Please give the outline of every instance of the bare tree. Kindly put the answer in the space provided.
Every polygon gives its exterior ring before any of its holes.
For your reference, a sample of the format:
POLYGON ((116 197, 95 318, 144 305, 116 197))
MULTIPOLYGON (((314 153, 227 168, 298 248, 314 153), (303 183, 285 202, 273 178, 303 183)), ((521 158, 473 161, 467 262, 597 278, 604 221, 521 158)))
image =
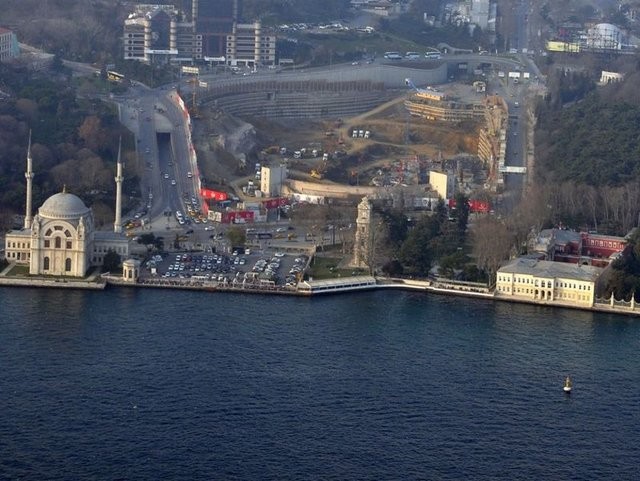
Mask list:
POLYGON ((485 217, 480 219, 476 222, 472 231, 473 246, 472 253, 479 268, 487 272, 490 282, 492 282, 498 269, 503 261, 509 258, 511 253, 514 240, 514 235, 503 222, 493 217, 485 217))
POLYGON ((305 233, 309 235, 316 244, 318 246, 322 248, 324 245, 324 232, 327 220, 328 207, 325 205, 299 204, 292 209, 292 219, 296 225, 300 226, 304 229, 305 233))
POLYGON ((371 276, 375 274, 378 266, 381 266, 389 258, 388 241, 388 229, 385 223, 380 220, 374 220, 370 229, 368 238, 365 241, 365 248, 363 251, 363 262, 367 267, 371 276))

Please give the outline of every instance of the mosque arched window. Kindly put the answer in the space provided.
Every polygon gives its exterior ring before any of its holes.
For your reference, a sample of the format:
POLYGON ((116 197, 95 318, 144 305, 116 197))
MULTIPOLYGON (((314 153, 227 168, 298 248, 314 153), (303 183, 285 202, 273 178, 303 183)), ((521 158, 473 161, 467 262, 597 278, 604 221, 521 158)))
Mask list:
POLYGON ((68 229, 64 231, 65 236, 67 237, 71 237, 71 234, 69 230, 68 229))
POLYGON ((45 236, 51 236, 52 232, 52 231, 50 228, 46 231, 45 236))
POLYGON ((69 258, 68 257, 65 261, 65 270, 66 272, 70 272, 71 270, 71 259, 69 258))
POLYGON ((61 248, 61 239, 60 237, 56 237, 55 240, 55 248, 57 249, 61 248))
POLYGON ((44 257, 43 262, 43 269, 46 270, 44 271, 49 270, 50 266, 50 261, 49 257, 44 257))

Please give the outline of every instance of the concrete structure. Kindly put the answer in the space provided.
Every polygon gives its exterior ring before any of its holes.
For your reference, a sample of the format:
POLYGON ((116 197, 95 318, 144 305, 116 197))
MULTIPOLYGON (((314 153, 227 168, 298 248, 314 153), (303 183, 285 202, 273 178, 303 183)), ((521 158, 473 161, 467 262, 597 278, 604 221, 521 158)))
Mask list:
POLYGON ((471 14, 471 23, 477 25, 483 30, 487 30, 489 25, 490 7, 490 0, 472 0, 471 3, 470 16, 471 14))
POLYGON ((432 189, 443 199, 449 199, 454 197, 455 193, 455 177, 453 173, 449 172, 429 171, 429 183, 432 189))
POLYGON ((625 35, 621 29, 614 25, 606 23, 600 23, 588 29, 585 41, 585 47, 590 50, 604 51, 613 50, 621 50, 625 41, 625 35))
POLYGON ((545 261, 529 258, 517 258, 499 269, 497 273, 495 293, 497 297, 507 297, 544 303, 567 303, 582 307, 592 307, 594 303, 596 282, 603 269, 591 266, 545 261))
POLYGON ((21 230, 8 232, 5 237, 5 258, 10 262, 29 266, 29 275, 50 275, 66 277, 84 277, 90 267, 102 265, 105 257, 111 250, 123 258, 127 256, 129 243, 127 238, 117 233, 95 231, 92 211, 83 202, 80 198, 64 190, 48 198, 35 216, 31 216, 32 179, 33 175, 30 147, 27 156, 27 171, 25 175, 27 183, 27 207, 24 226, 21 230))
POLYGON ((234 24, 232 32, 226 39, 226 64, 234 66, 245 66, 250 67, 275 65, 276 55, 276 37, 273 35, 268 35, 263 32, 261 22, 256 22, 249 24, 234 24))
POLYGON ((623 81, 624 77, 624 75, 616 72, 602 71, 601 73, 601 77, 599 83, 602 84, 606 84, 619 82, 623 81))
POLYGON ((261 166, 260 190, 264 193, 263 194, 269 197, 274 197, 282 194, 282 188, 287 176, 287 171, 286 166, 280 165, 276 166, 261 166))
POLYGON ((18 57, 19 53, 19 49, 16 35, 13 31, 0 27, 0 62, 8 61, 9 60, 18 57))
POLYGON ((138 281, 140 274, 140 268, 141 264, 140 261, 133 259, 128 259, 123 262, 123 280, 128 283, 135 283, 138 281))
MULTIPOLYGON (((125 60, 136 60, 148 63, 167 63, 178 56, 177 42, 178 28, 178 12, 173 5, 140 5, 124 20, 124 32, 123 39, 125 60)), ((190 26, 186 25, 187 31, 190 26)))
POLYGON ((483 119, 485 112, 485 105, 480 102, 464 102, 439 92, 417 91, 408 98, 405 102, 405 106, 412 115, 432 120, 451 122, 458 122, 471 119, 483 119))
POLYGON ((240 0, 191 0, 191 17, 194 27, 193 33, 202 45, 202 58, 209 57, 220 57, 226 55, 227 38, 233 31, 233 25, 239 22, 241 15, 241 4, 240 0))
POLYGON ((137 5, 124 22, 124 59, 129 60, 137 60, 146 63, 190 63, 201 61, 210 61, 223 62, 229 65, 244 65, 248 66, 271 65, 275 64, 276 44, 276 37, 265 33, 260 22, 245 24, 239 23, 240 13, 240 0, 222 0, 216 1, 192 0, 190 22, 187 14, 173 5, 137 5))
POLYGON ((373 215, 372 210, 372 203, 366 195, 359 204, 357 208, 356 230, 355 235, 354 249, 353 266, 361 268, 371 268, 373 243, 372 240, 373 235, 372 224, 373 215))
POLYGON ((479 133, 478 150, 478 156, 484 163, 488 171, 488 177, 493 185, 500 185, 504 183, 503 172, 506 168, 505 163, 506 159, 507 137, 508 120, 509 114, 507 104, 502 97, 495 95, 485 98, 484 124, 479 133))

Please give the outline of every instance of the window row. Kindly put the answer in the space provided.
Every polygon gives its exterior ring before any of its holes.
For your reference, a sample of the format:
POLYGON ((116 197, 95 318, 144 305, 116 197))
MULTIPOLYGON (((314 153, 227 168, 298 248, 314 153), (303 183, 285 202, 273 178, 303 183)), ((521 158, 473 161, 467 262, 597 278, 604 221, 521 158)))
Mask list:
MULTIPOLYGON (((60 249, 62 248, 62 239, 59 237, 55 237, 54 240, 53 244, 53 248, 60 249)), ((44 242, 44 248, 51 248, 52 244, 50 239, 45 239, 44 242)), ((72 249, 73 245, 72 241, 68 240, 66 241, 65 242, 65 248, 68 249, 72 249)))
POLYGON ((30 243, 28 242, 10 242, 7 244, 7 248, 22 249, 29 249, 30 247, 30 243))
MULTIPOLYGON (((43 270, 46 271, 50 270, 50 258, 46 255, 43 260, 43 270)), ((66 258, 65 263, 65 272, 70 272, 72 269, 72 262, 70 258, 66 258)))

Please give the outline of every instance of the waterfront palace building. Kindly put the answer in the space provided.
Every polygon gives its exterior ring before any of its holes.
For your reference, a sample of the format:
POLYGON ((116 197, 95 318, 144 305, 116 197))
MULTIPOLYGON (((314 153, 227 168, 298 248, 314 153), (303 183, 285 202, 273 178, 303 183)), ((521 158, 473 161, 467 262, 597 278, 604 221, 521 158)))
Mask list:
POLYGON ((102 265, 106 254, 110 251, 117 253, 122 260, 128 256, 129 248, 129 240, 121 232, 120 210, 121 202, 122 165, 118 159, 116 218, 113 232, 95 230, 92 210, 76 195, 64 190, 48 198, 38 210, 36 215, 32 217, 32 182, 33 176, 30 146, 27 157, 27 171, 25 175, 27 181, 26 212, 23 229, 7 232, 5 239, 5 259, 14 264, 29 265, 29 275, 47 275, 67 277, 84 277, 90 268, 102 265))
POLYGON ((587 265, 539 260, 531 257, 522 257, 515 259, 499 269, 496 278, 496 297, 509 298, 539 302, 560 303, 564 302, 583 307, 589 307, 593 306, 595 299, 596 284, 599 276, 602 272, 602 268, 587 265))

